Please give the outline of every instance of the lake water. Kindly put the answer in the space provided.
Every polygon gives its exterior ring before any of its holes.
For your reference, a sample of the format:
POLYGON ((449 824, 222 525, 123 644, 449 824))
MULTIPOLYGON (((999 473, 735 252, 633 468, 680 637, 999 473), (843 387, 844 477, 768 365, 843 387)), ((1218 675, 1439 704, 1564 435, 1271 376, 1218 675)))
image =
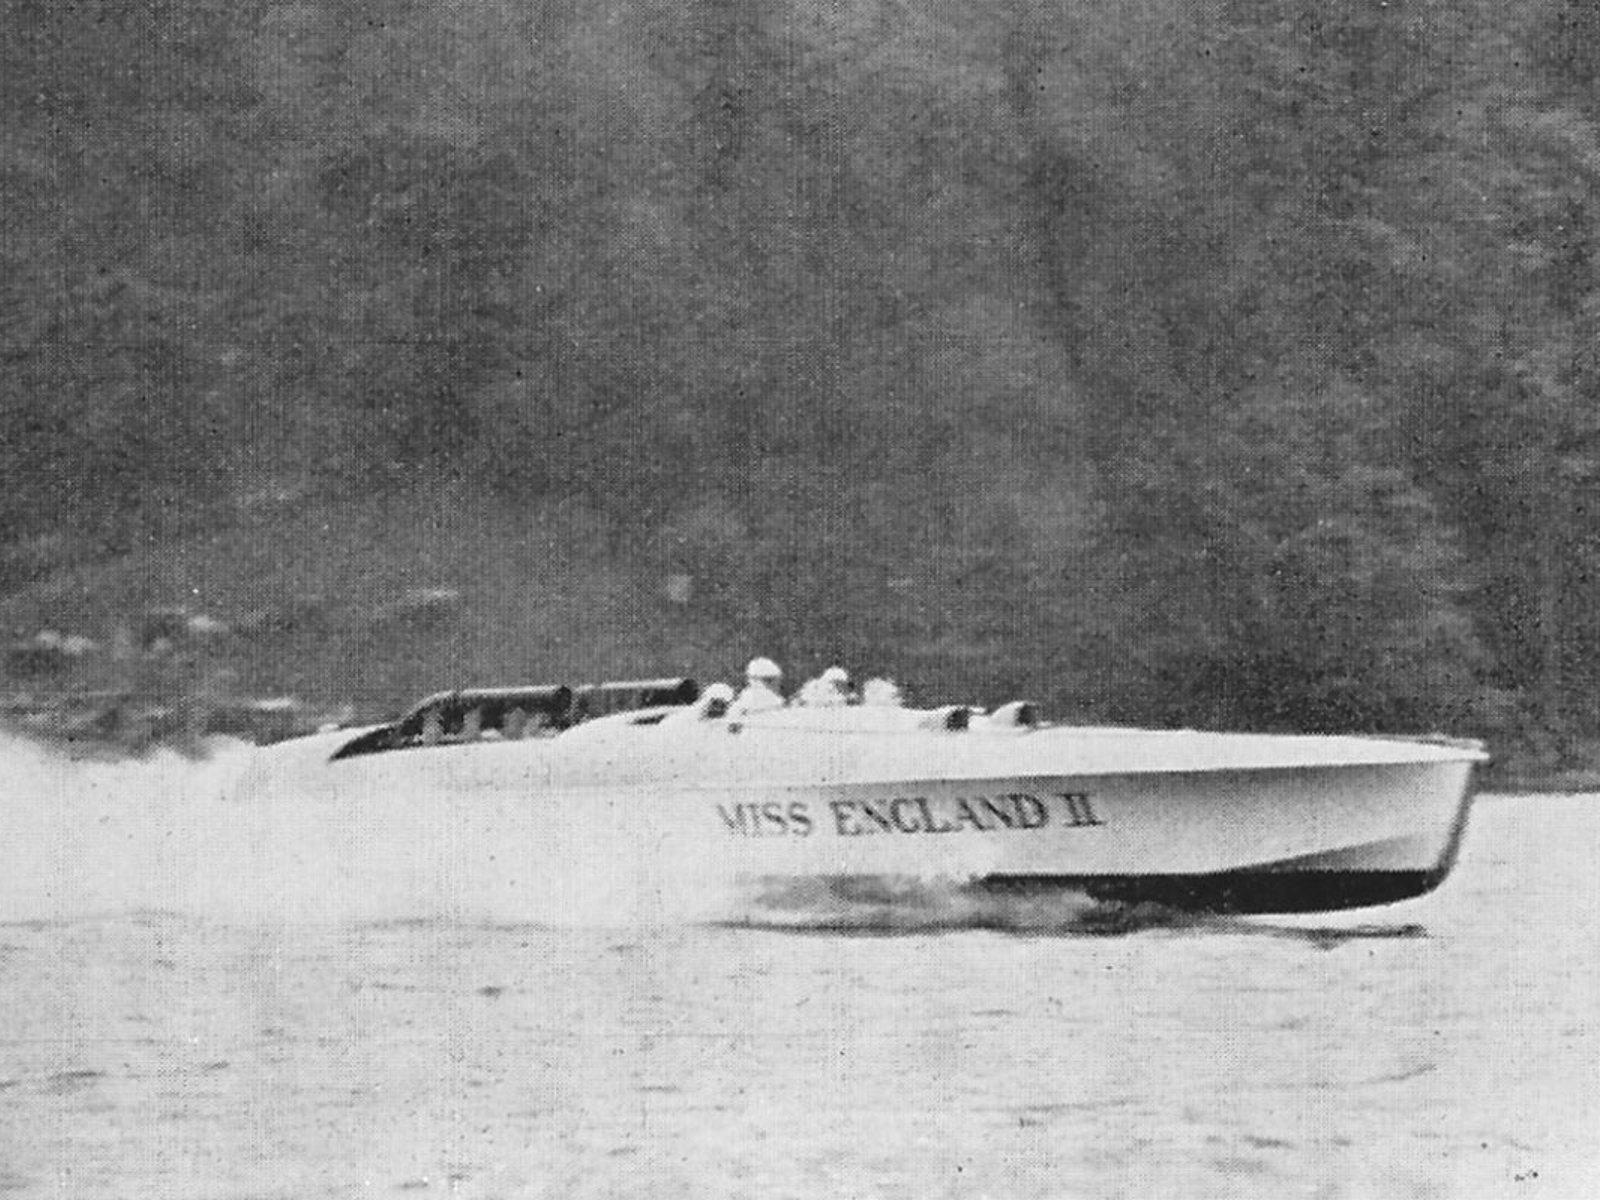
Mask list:
MULTIPOLYGON (((66 819, 97 827, 104 805, 196 802, 226 765, 163 762, 94 767, 47 765, 10 747, 0 794, 12 826, 0 916, 0 1192, 26 1197, 644 1196, 649 1197, 1594 1197, 1600 1180, 1600 798, 1480 798, 1457 873, 1433 896, 1384 909, 1318 917, 1203 921, 1120 915, 1067 902, 973 912, 928 896, 821 914, 823 929, 594 919, 532 924, 310 907, 316 878, 302 879, 296 904, 273 903, 296 880, 235 878, 230 904, 209 910, 223 880, 163 885, 177 907, 154 911, 131 873, 92 860, 91 912, 34 892, 66 819), (51 810, 50 820, 15 823, 23 808, 51 810)), ((116 839, 128 861, 142 861, 124 824, 116 839)))

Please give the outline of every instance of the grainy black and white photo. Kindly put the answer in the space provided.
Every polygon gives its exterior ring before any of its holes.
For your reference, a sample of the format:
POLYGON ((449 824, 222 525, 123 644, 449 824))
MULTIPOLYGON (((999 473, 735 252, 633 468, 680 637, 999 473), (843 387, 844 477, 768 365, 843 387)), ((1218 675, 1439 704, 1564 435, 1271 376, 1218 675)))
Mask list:
POLYGON ((1600 3, 1565 0, 0 0, 0 1195, 25 1200, 582 1200, 1191 1200, 1589 1200, 1600 1183, 1600 3))

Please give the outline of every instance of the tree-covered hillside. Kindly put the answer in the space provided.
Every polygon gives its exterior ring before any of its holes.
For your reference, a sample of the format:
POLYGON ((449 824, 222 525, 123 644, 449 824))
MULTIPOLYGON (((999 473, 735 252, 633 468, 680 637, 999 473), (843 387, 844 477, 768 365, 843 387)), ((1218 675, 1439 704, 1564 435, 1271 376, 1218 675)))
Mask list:
MULTIPOLYGON (((1452 728, 1556 745, 1599 720, 1600 608, 1588 602, 1600 550, 1600 335, 1593 256, 1600 163, 1600 20, 1589 0, 1136 0, 1116 6, 785 0, 383 0, 0 0, 0 579, 14 613, 32 613, 64 571, 142 564, 209 537, 259 538, 264 497, 292 496, 294 512, 445 493, 506 517, 483 527, 485 554, 518 543, 518 513, 583 510, 599 551, 643 577, 692 577, 694 604, 650 617, 717 630, 731 664, 754 648, 806 662, 836 656, 957 685, 1019 690, 1100 717, 1323 728, 1452 728)), ((299 570, 291 547, 260 573, 299 570)))

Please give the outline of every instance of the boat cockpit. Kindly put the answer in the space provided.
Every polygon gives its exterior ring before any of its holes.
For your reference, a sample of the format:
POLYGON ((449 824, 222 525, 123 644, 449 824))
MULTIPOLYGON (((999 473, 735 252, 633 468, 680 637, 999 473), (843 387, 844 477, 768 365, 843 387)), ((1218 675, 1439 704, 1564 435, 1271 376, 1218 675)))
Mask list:
POLYGON ((682 720, 715 723, 732 735, 748 730, 865 734, 908 732, 981 733, 1026 733, 1041 726, 1037 707, 1019 700, 990 711, 961 704, 920 710, 894 705, 809 706, 792 703, 761 712, 739 712, 731 688, 718 682, 703 690, 692 678, 665 678, 568 686, 554 685, 462 689, 431 694, 398 720, 358 733, 332 753, 330 761, 392 751, 554 735, 609 717, 631 726, 653 726, 682 720))

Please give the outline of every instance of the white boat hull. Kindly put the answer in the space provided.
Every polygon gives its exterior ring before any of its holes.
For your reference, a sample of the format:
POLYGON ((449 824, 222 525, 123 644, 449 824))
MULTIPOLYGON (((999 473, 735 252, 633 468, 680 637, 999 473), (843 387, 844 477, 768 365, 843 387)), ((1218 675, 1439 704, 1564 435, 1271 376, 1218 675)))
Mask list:
POLYGON ((939 880, 981 890, 1071 889, 1101 900, 1160 903, 1190 910, 1237 913, 1316 911, 1389 903, 1435 889, 1451 871, 1467 825, 1475 748, 1385 740, 1054 728, 1021 733, 855 731, 752 720, 742 726, 674 716, 644 728, 611 718, 552 737, 400 750, 329 762, 342 734, 279 747, 247 783, 245 800, 270 810, 274 790, 315 798, 333 836, 384 850, 373 870, 400 870, 413 841, 498 847, 499 853, 460 869, 513 876, 537 858, 545 872, 572 846, 574 872, 598 869, 578 861, 579 847, 613 846, 630 879, 662 879, 679 866, 778 891, 791 881, 939 880))

